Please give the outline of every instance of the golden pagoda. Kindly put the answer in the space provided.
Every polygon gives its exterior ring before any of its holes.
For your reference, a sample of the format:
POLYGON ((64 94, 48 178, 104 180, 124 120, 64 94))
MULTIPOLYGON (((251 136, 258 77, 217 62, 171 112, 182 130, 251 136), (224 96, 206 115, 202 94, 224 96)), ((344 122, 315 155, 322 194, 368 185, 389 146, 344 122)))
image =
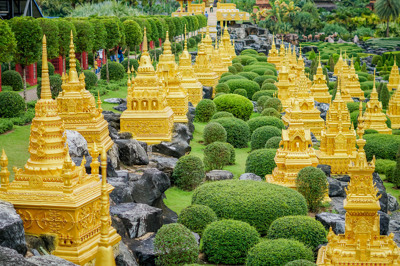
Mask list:
POLYGON ((394 65, 391 70, 391 73, 389 77, 389 82, 387 85, 389 91, 395 90, 399 87, 400 83, 400 78, 399 69, 396 63, 396 57, 394 60, 394 65))
POLYGON ((377 212, 381 209, 379 201, 380 196, 377 196, 378 190, 375 186, 372 175, 375 169, 375 157, 371 162, 367 162, 366 156, 364 148, 366 142, 363 138, 364 130, 362 120, 360 118, 358 130, 359 139, 357 140, 358 150, 355 160, 350 163, 349 170, 351 179, 346 191, 347 196, 344 202, 344 209, 346 210, 345 221, 345 234, 335 235, 331 228, 329 229, 327 246, 323 246, 319 250, 316 264, 329 266, 334 265, 400 265, 399 249, 394 241, 394 234, 392 233, 388 236, 384 235, 380 235, 380 218, 377 212))
POLYGON ((314 103, 314 99, 308 89, 308 78, 303 74, 300 78, 298 85, 298 89, 296 93, 291 97, 292 103, 286 110, 286 112, 282 119, 285 125, 290 125, 292 119, 297 119, 293 115, 293 101, 298 102, 300 109, 302 113, 302 122, 305 128, 310 130, 315 136, 319 141, 321 136, 321 131, 324 126, 324 120, 320 116, 320 111, 315 108, 314 103))
POLYGON ((266 181, 272 183, 292 188, 296 188, 295 180, 299 171, 304 168, 310 166, 316 167, 318 165, 318 161, 311 139, 310 130, 305 128, 302 118, 303 115, 297 100, 295 100, 292 112, 292 118, 288 129, 282 131, 282 141, 281 141, 274 160, 277 166, 273 171, 271 175, 266 175, 266 181))
POLYGON ((350 102, 354 102, 350 94, 349 89, 346 88, 343 84, 344 84, 344 80, 343 75, 341 75, 339 74, 337 78, 337 89, 335 90, 340 90, 341 94, 341 96, 342 100, 346 102, 346 103, 350 102))
MULTIPOLYGON (((114 189, 111 185, 102 186, 99 176, 99 163, 97 159, 99 155, 96 143, 92 144, 91 153, 93 160, 91 164, 91 175, 86 174, 84 158, 80 166, 75 166, 70 157, 66 139, 64 123, 57 111, 57 103, 51 96, 47 58, 46 39, 44 35, 43 40, 42 65, 42 85, 41 98, 35 106, 35 117, 32 121, 29 148, 30 157, 22 170, 14 167, 15 177, 13 181, 9 183, 8 161, 4 151, 0 161, 2 166, 1 177, 0 199, 12 203, 23 221, 25 233, 33 235, 51 235, 56 237, 54 255, 80 265, 93 265, 96 257, 101 237, 101 218, 110 219, 109 213, 105 218, 101 211, 102 206, 101 195, 106 196, 114 189)), ((111 226, 107 231, 102 232, 107 234, 107 245, 113 247, 114 251, 118 252, 119 242, 121 238, 111 226)), ((106 147, 102 146, 105 155, 106 147)))
POLYGON ((392 133, 392 129, 388 128, 387 124, 386 123, 387 119, 385 113, 382 112, 382 104, 378 99, 378 94, 376 90, 375 81, 375 72, 374 74, 374 80, 373 89, 370 96, 370 100, 367 104, 366 109, 363 115, 365 129, 372 129, 376 130, 381 134, 387 134, 391 135, 392 133))
POLYGON ((200 102, 203 96, 203 87, 195 75, 194 70, 192 64, 191 56, 189 53, 187 48, 186 27, 185 28, 185 46, 183 51, 179 58, 179 71, 182 76, 181 82, 183 87, 188 91, 188 101, 192 103, 195 108, 199 102, 200 102))
POLYGON ((331 103, 332 95, 330 95, 328 85, 327 87, 327 82, 326 77, 323 73, 323 70, 321 64, 321 59, 319 55, 319 63, 317 69, 316 75, 314 75, 313 82, 313 84, 311 88, 311 93, 314 98, 315 101, 322 103, 326 103, 330 104, 331 103))
POLYGON ((213 52, 211 56, 211 63, 213 67, 214 72, 216 72, 219 77, 220 78, 222 74, 227 72, 229 71, 228 69, 222 60, 221 53, 221 51, 218 46, 218 42, 216 42, 216 45, 215 50, 213 47, 213 52))
POLYGON ((83 73, 78 76, 76 69, 76 63, 75 54, 72 31, 71 30, 70 57, 70 65, 69 74, 62 74, 62 90, 57 98, 57 104, 59 116, 63 119, 65 127, 68 130, 78 131, 88 142, 88 146, 90 149, 95 141, 100 146, 105 146, 106 150, 110 149, 114 143, 109 136, 108 123, 105 121, 102 112, 100 97, 98 103, 98 107, 96 107, 95 97, 85 88, 85 77, 83 73))
POLYGON ((212 42, 213 42, 211 37, 210 35, 209 26, 207 26, 207 29, 206 34, 203 40, 202 41, 204 45, 205 51, 206 53, 209 57, 211 60, 211 56, 213 53, 214 48, 212 42))
POLYGON ((296 76, 299 80, 301 76, 302 75, 305 73, 305 65, 304 60, 302 56, 302 53, 301 48, 300 46, 299 56, 297 62, 297 72, 296 76))
POLYGON ((344 65, 344 61, 342 56, 342 52, 340 49, 340 55, 338 60, 336 64, 335 63, 334 71, 334 75, 338 76, 342 71, 343 65, 344 65))
POLYGON ((279 56, 278 50, 276 48, 275 39, 273 34, 272 44, 271 48, 268 53, 267 63, 275 64, 276 67, 280 64, 281 60, 279 56))
POLYGON ((337 90, 336 96, 331 105, 327 114, 326 122, 321 134, 321 142, 319 151, 316 151, 320 164, 331 165, 331 174, 349 174, 348 170, 350 161, 356 159, 356 133, 351 122, 349 113, 346 102, 341 97, 340 90, 337 90))
MULTIPOLYGON (((294 46, 295 48, 294 44, 290 50, 289 59, 289 73, 297 75, 297 59, 296 52, 294 50, 294 46)), ((290 44, 289 45, 290 47, 290 44)))
POLYGON ((196 62, 194 65, 194 70, 196 75, 198 79, 203 85, 204 86, 212 87, 214 88, 217 84, 219 78, 217 73, 213 71, 213 67, 206 53, 205 52, 204 44, 200 42, 199 47, 199 49, 198 54, 196 58, 196 62))
POLYGON ((278 89, 278 97, 282 104, 283 110, 284 110, 290 106, 290 101, 293 87, 289 79, 289 73, 287 68, 286 67, 286 60, 283 60, 283 65, 280 72, 278 74, 278 82, 275 83, 278 89))
POLYGON ((167 89, 167 103, 172 109, 174 113, 174 123, 187 123, 188 121, 187 115, 188 109, 188 94, 187 90, 183 87, 181 81, 182 77, 179 71, 179 68, 175 61, 175 56, 172 52, 171 48, 171 44, 169 40, 169 35, 167 30, 166 36, 166 40, 164 44, 163 54, 161 54, 159 58, 159 62, 157 66, 157 74, 160 79, 164 81, 164 84, 167 89))
POLYGON ((399 86, 395 92, 392 96, 389 102, 389 104, 387 114, 389 117, 391 121, 391 126, 396 129, 400 128, 400 83, 399 86))
POLYGON ((280 58, 279 62, 276 66, 276 68, 278 72, 281 71, 284 59, 286 55, 286 50, 284 44, 283 37, 282 37, 279 53, 279 58, 280 58))
POLYGON ((140 59, 139 66, 136 77, 131 80, 128 76, 127 110, 123 112, 120 119, 121 123, 121 132, 131 132, 134 138, 140 141, 144 141, 148 144, 157 144, 163 141, 171 141, 174 117, 172 109, 167 104, 167 89, 164 85, 164 83, 157 75, 152 64, 148 51, 146 29, 144 29, 143 51, 140 59))
POLYGON ((357 75, 354 67, 354 63, 352 59, 351 61, 351 64, 345 85, 346 88, 351 96, 352 97, 359 98, 360 101, 363 101, 365 99, 364 95, 364 91, 361 90, 361 86, 359 81, 358 74, 357 75))
POLYGON ((224 32, 222 38, 223 46, 226 51, 226 53, 230 58, 230 60, 233 60, 236 56, 235 48, 234 47, 231 42, 230 35, 228 31, 228 27, 227 26, 228 22, 227 21, 224 30, 224 32))

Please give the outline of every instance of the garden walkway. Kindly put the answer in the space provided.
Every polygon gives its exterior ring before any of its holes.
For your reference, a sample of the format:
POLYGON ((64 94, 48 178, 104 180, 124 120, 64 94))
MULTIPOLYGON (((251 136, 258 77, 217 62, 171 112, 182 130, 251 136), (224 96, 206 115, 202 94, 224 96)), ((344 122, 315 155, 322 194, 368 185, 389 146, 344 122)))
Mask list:
MULTIPOLYGON (((36 87, 26 91, 26 95, 27 97, 26 102, 33 101, 38 99, 37 94, 37 89, 36 87)), ((24 92, 22 91, 18 93, 20 94, 18 95, 22 95, 20 96, 24 97, 24 92)))

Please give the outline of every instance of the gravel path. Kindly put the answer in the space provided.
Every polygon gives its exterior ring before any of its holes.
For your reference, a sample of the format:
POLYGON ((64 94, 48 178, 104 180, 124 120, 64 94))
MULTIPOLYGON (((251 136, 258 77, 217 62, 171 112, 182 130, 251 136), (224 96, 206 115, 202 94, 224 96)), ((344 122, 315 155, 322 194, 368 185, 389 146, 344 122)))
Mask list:
MULTIPOLYGON (((38 99, 37 95, 37 91, 36 87, 26 91, 26 95, 27 97, 26 102, 33 101, 38 99)), ((22 91, 18 93, 20 94, 18 95, 22 95, 20 96, 24 97, 24 92, 22 91)))

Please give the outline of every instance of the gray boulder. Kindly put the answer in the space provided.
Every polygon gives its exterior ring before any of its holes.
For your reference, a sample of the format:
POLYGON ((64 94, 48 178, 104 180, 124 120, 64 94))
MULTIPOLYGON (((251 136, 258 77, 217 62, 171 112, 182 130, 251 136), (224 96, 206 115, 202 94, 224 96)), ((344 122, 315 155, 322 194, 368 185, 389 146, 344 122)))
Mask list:
POLYGON ((345 197, 332 197, 330 203, 332 208, 340 214, 344 214, 346 213, 346 209, 345 211, 343 202, 344 204, 345 197))
POLYGON ((347 187, 347 183, 346 182, 342 182, 334 178, 328 177, 327 178, 329 185, 329 197, 346 197, 345 187, 347 187))
POLYGON ((71 157, 77 157, 88 156, 89 154, 88 149, 88 145, 86 140, 79 132, 71 130, 65 130, 65 133, 67 137, 67 141, 69 149, 69 153, 71 157))
POLYGON ((48 266, 75 266, 76 264, 56 256, 50 255, 45 255, 43 256, 35 256, 25 259, 29 262, 33 263, 34 265, 41 266, 45 265, 48 266))
POLYGON ((388 193, 387 192, 388 200, 388 211, 393 212, 399 209, 399 204, 396 198, 390 194, 388 193))
POLYGON ((163 194, 171 185, 170 180, 166 174, 154 168, 146 169, 140 179, 132 183, 133 189, 132 195, 135 202, 139 203, 143 203, 152 206, 157 202, 163 194))
POLYGON ((146 150, 144 150, 142 146, 139 144, 137 140, 133 139, 118 139, 114 141, 117 146, 118 146, 118 150, 119 158, 122 163, 127 166, 138 165, 145 165, 149 164, 149 159, 146 150))
POLYGON ((336 234, 343 234, 345 231, 345 215, 341 214, 336 214, 324 212, 325 213, 316 214, 315 219, 320 222, 321 222, 324 227, 325 227, 328 231, 331 226, 333 231, 336 234))
POLYGON ((225 170, 213 170, 211 171, 206 173, 206 180, 209 181, 217 181, 233 179, 234 175, 230 172, 225 170))
POLYGON ((381 211, 378 211, 378 214, 380 218, 380 234, 383 235, 388 235, 389 231, 390 217, 388 214, 381 211))
POLYGON ((23 222, 11 203, 6 202, 0 200, 0 246, 16 250, 19 254, 25 255, 27 251, 27 247, 25 239, 25 235, 24 231, 23 222))
POLYGON ((125 101, 125 99, 119 98, 107 98, 109 99, 104 99, 104 102, 114 104, 120 104, 125 101))
POLYGON ((206 99, 212 99, 213 89, 212 87, 203 86, 203 98, 206 99))
POLYGON ((156 254, 154 250, 154 244, 155 234, 153 233, 149 233, 144 236, 136 241, 134 241, 128 245, 130 250, 133 252, 137 259, 138 259, 139 265, 146 266, 151 266, 155 265, 155 262, 156 254))
POLYGON ((120 241, 119 248, 119 255, 115 258, 116 266, 138 266, 136 259, 133 254, 123 242, 124 241, 120 241))
POLYGON ((154 156, 149 160, 156 163, 156 168, 161 171, 165 173, 168 177, 172 177, 171 176, 175 167, 177 163, 178 159, 169 157, 158 156, 154 156))
POLYGON ((381 212, 382 211, 386 213, 388 212, 388 196, 386 190, 386 189, 383 184, 383 182, 378 173, 374 172, 373 175, 373 181, 378 190, 378 196, 381 195, 381 197, 379 200, 381 208, 381 212))
POLYGON ((160 144, 154 145, 152 147, 152 151, 155 152, 165 155, 170 156, 177 158, 179 158, 183 156, 187 153, 191 151, 191 147, 190 146, 185 140, 178 138, 173 138, 171 142, 161 142, 160 144))
POLYGON ((23 256, 13 249, 8 248, 6 247, 0 246, 0 265, 3 266, 36 266, 37 264, 32 263, 25 260, 23 256))
POLYGON ((331 175, 331 167, 330 165, 320 164, 316 166, 318 167, 317 168, 321 169, 325 174, 328 177, 332 176, 331 175))
POLYGON ((239 178, 239 180, 249 180, 258 181, 262 181, 262 178, 259 176, 253 173, 246 173, 242 174, 239 178))
POLYGON ((110 162, 113 168, 115 169, 119 169, 120 165, 119 151, 118 146, 114 143, 110 150, 107 151, 107 156, 110 160, 110 162))

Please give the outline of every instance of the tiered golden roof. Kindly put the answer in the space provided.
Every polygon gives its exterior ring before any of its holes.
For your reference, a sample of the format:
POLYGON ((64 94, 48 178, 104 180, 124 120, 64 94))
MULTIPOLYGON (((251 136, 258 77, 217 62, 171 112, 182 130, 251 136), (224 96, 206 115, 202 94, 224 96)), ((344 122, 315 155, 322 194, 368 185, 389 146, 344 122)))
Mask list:
POLYGON ((364 131, 363 124, 362 117, 359 121, 358 133, 359 137, 357 144, 359 148, 355 160, 350 163, 349 170, 351 179, 346 191, 347 196, 344 202, 344 208, 346 211, 345 234, 335 235, 330 227, 328 238, 328 245, 321 247, 318 253, 317 265, 400 265, 399 248, 393 240, 394 236, 392 232, 389 236, 384 235, 380 235, 380 218, 377 212, 381 209, 379 201, 380 196, 377 196, 378 190, 374 184, 372 175, 375 169, 375 159, 368 163, 365 154, 364 147, 366 142, 363 138, 364 131))
POLYGON ((302 50, 300 46, 299 52, 299 56, 297 60, 297 72, 296 76, 298 80, 305 72, 305 65, 304 60, 302 56, 302 50))
MULTIPOLYGON (((103 242, 118 252, 120 237, 112 227, 102 227, 102 219, 110 219, 110 215, 100 210, 108 207, 101 200, 101 196, 106 197, 114 188, 110 185, 101 183, 99 176, 99 163, 97 159, 100 154, 95 142, 92 146, 91 153, 93 160, 91 164, 92 174, 88 175, 85 170, 85 158, 79 166, 75 166, 70 157, 66 139, 64 123, 57 111, 57 103, 51 97, 47 58, 46 39, 44 35, 43 40, 42 65, 42 85, 41 98, 35 106, 35 117, 32 121, 29 148, 30 157, 23 169, 14 168, 15 176, 13 181, 9 183, 8 161, 4 151, 0 161, 2 168, 0 173, 2 182, 0 190, 0 198, 13 204, 24 224, 24 229, 27 234, 38 235, 43 235, 47 234, 56 236, 56 246, 52 254, 80 265, 93 264, 98 251, 101 228, 108 238, 103 238, 103 242)), ((106 179, 106 161, 103 156, 103 178, 106 179)), ((102 146, 104 157, 106 153, 106 147, 102 146)))
POLYGON ((171 44, 169 40, 169 35, 167 30, 166 39, 163 49, 163 53, 164 54, 160 55, 159 62, 157 66, 157 74, 160 79, 164 81, 164 85, 167 89, 167 103, 172 109, 174 113, 174 122, 179 123, 187 123, 188 121, 187 115, 188 109, 188 93, 187 89, 182 86, 182 77, 178 66, 175 61, 175 55, 172 53, 171 44))
POLYGON ((229 71, 228 69, 222 60, 222 56, 221 51, 218 46, 218 42, 216 42, 215 46, 215 50, 213 47, 213 52, 211 56, 211 63, 213 67, 214 72, 216 72, 220 78, 222 74, 227 72, 229 71))
MULTIPOLYGON (((152 64, 148 51, 148 46, 147 42, 146 29, 144 29, 143 52, 139 64, 138 73, 136 77, 128 78, 127 110, 123 112, 120 119, 121 123, 121 132, 131 132, 134 138, 138 140, 143 141, 149 144, 157 144, 163 141, 170 141, 172 137, 172 133, 174 117, 172 109, 167 105, 167 89, 164 85, 164 83, 157 75, 152 64)), ((130 72, 128 69, 128 77, 130 72)))
POLYGON ((391 70, 391 73, 389 77, 389 82, 387 85, 389 91, 396 90, 400 85, 400 78, 399 69, 396 63, 396 57, 394 60, 394 65, 391 70))
POLYGON ((392 133, 392 129, 388 127, 386 123, 387 119, 385 113, 382 112, 382 104, 378 99, 378 94, 376 90, 375 81, 375 72, 374 75, 374 80, 373 89, 370 96, 370 100, 367 104, 366 109, 363 115, 363 117, 365 125, 365 129, 372 129, 376 130, 381 134, 387 134, 391 135, 392 133))
POLYGON ((355 61, 351 60, 351 65, 349 69, 349 74, 347 75, 347 79, 345 85, 346 88, 351 96, 352 97, 359 98, 360 101, 363 101, 365 99, 364 94, 365 93, 361 90, 361 86, 359 81, 358 74, 356 74, 356 71, 354 67, 354 62, 355 61))
POLYGON ((342 56, 342 52, 340 49, 340 55, 338 60, 335 66, 334 71, 334 75, 338 76, 342 71, 343 65, 344 65, 344 61, 342 56))
POLYGON ((211 58, 211 56, 213 53, 214 48, 212 43, 213 43, 212 39, 210 35, 209 26, 207 26, 206 34, 203 40, 201 41, 203 42, 206 54, 211 58))
POLYGON ((323 103, 327 103, 329 104, 331 103, 332 95, 330 95, 328 85, 327 87, 327 82, 326 77, 323 73, 323 70, 321 64, 321 59, 319 55, 319 63, 317 68, 317 72, 313 79, 313 84, 311 88, 311 93, 314 98, 315 101, 323 103))
POLYGON ((395 92, 392 96, 389 102, 389 104, 387 114, 391 121, 391 126, 396 129, 400 128, 400 83, 395 92))
POLYGON ((294 86, 292 86, 292 85, 289 78, 289 74, 288 70, 285 65, 283 65, 278 75, 278 82, 275 83, 278 89, 278 97, 282 104, 283 110, 284 110, 290 106, 291 94, 294 86))
POLYGON ((268 56, 268 60, 267 58, 268 63, 275 64, 276 67, 280 64, 281 60, 279 56, 278 50, 276 48, 275 39, 273 34, 272 45, 272 46, 270 50, 269 51, 268 56))
POLYGON ((201 100, 203 95, 203 87, 195 75, 194 70, 192 64, 192 58, 188 51, 187 47, 186 28, 185 26, 185 46, 183 51, 179 58, 179 71, 182 76, 182 82, 181 80, 182 85, 188 92, 188 101, 192 103, 195 108, 201 100))
POLYGON ((295 100, 291 115, 292 117, 288 130, 282 130, 282 139, 274 159, 277 166, 273 171, 271 175, 266 175, 266 181, 272 183, 292 188, 296 188, 295 180, 299 171, 304 168, 310 166, 316 167, 318 165, 318 161, 311 139, 310 130, 305 128, 302 118, 303 115, 299 105, 299 101, 295 100))
MULTIPOLYGON (((293 48, 289 48, 290 50, 290 54, 288 54, 289 58, 289 73, 294 74, 296 77, 297 71, 297 58, 294 44, 292 47, 293 48)), ((289 46, 290 47, 290 43, 289 46)))
POLYGON ((324 128, 321 133, 321 141, 320 148, 317 154, 320 164, 326 164, 331 166, 331 174, 349 174, 348 169, 350 161, 356 157, 356 133, 350 119, 350 114, 347 108, 346 101, 345 103, 341 97, 340 89, 338 90, 327 114, 326 123, 324 128))
POLYGON ((286 55, 286 50, 284 44, 283 38, 282 38, 279 52, 279 56, 280 60, 279 61, 276 65, 276 68, 278 72, 282 70, 282 67, 284 59, 286 55))
POLYGON ((63 74, 62 79, 62 90, 57 98, 57 103, 59 116, 63 119, 66 130, 71 130, 78 131, 87 140, 89 148, 92 148, 94 142, 102 146, 105 146, 106 150, 110 149, 114 143, 109 136, 108 125, 103 116, 101 106, 101 101, 99 101, 99 105, 97 108, 94 96, 89 91, 85 89, 85 77, 83 73, 78 76, 76 69, 76 63, 75 54, 72 31, 71 30, 70 57, 70 67, 69 74, 63 74))
POLYGON ((236 56, 236 54, 234 46, 231 41, 229 31, 228 33, 228 29, 227 25, 228 23, 227 21, 225 27, 224 32, 222 38, 223 46, 226 51, 226 53, 230 58, 230 60, 233 60, 236 56))
POLYGON ((213 71, 213 67, 210 60, 205 52, 204 44, 200 42, 198 54, 196 58, 196 62, 194 65, 194 70, 196 75, 198 79, 203 85, 204 86, 212 87, 214 88, 217 84, 219 78, 217 73, 213 71))
POLYGON ((304 123, 304 127, 312 132, 319 141, 321 135, 321 131, 324 126, 324 120, 320 116, 320 111, 315 108, 314 103, 314 99, 309 91, 308 83, 309 79, 303 73, 298 84, 297 93, 291 97, 292 103, 286 110, 286 114, 282 118, 282 119, 286 126, 291 124, 291 120, 297 118, 293 118, 293 104, 294 100, 299 103, 300 109, 302 113, 302 122, 304 123))

